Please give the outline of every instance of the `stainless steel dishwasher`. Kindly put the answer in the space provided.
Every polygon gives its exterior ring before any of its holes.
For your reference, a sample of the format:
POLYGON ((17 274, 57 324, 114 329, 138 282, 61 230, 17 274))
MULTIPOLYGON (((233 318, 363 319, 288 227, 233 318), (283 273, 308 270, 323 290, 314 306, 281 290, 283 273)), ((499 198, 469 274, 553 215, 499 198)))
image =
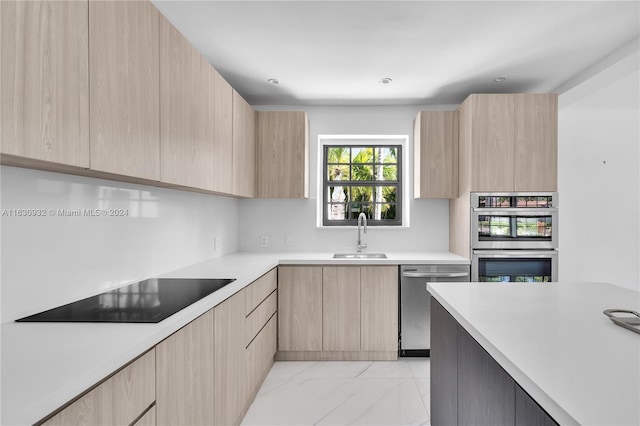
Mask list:
POLYGON ((430 348, 430 308, 431 296, 426 287, 427 282, 469 282, 470 265, 401 265, 400 272, 400 326, 399 337, 400 345, 399 356, 429 356, 430 348))

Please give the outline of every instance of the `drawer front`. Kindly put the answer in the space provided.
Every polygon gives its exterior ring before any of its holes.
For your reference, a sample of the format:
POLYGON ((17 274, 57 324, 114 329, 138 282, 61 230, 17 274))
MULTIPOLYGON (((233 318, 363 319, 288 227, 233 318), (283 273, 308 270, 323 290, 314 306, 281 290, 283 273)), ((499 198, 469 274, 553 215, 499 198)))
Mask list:
POLYGON ((275 314, 247 348, 245 352, 246 356, 246 383, 249 395, 253 396, 261 384, 262 380, 265 376, 273 362, 273 359, 276 352, 277 342, 277 314, 275 314))
POLYGON ((84 395, 44 423, 46 425, 89 425, 93 426, 104 425, 129 425, 145 411, 155 400, 155 348, 122 369, 105 381, 84 395))
POLYGON ((149 409, 145 415, 140 418, 133 426, 156 426, 156 406, 154 406, 149 409))
POLYGON ((245 302, 246 308, 245 315, 247 316, 268 296, 277 288, 277 270, 274 268, 266 274, 259 278, 245 289, 245 302))
POLYGON ((273 291, 246 319, 245 332, 245 347, 249 345, 256 336, 277 310, 277 292, 273 291))

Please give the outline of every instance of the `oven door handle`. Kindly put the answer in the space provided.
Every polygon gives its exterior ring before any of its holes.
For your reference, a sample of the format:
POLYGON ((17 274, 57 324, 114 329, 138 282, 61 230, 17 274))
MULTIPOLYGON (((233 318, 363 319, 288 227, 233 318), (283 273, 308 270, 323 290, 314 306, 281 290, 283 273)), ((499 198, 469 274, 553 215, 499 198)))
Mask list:
POLYGON ((405 271, 403 273, 403 277, 412 278, 450 278, 467 277, 469 274, 466 272, 452 272, 448 273, 442 272, 415 272, 405 271))
POLYGON ((474 250, 473 255, 477 257, 488 258, 548 258, 557 256, 558 254, 557 250, 527 250, 529 251, 521 250, 497 250, 493 251, 487 250, 474 250))
POLYGON ((548 216, 554 213, 558 213, 558 208, 504 208, 500 209, 492 208, 473 208, 473 211, 478 214, 485 215, 504 215, 510 213, 516 216, 548 216))

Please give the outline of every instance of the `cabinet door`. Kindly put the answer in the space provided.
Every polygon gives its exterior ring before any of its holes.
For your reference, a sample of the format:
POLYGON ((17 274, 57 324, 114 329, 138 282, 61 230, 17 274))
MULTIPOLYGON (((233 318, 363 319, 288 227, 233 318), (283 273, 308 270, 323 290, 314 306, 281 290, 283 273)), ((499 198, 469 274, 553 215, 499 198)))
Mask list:
POLYGON ((472 138, 472 191, 514 191, 514 127, 515 99, 513 95, 493 94, 484 94, 482 95, 472 95, 467 99, 471 102, 472 138))
POLYGON ((161 181, 172 184, 208 190, 214 190, 214 174, 212 165, 214 157, 214 124, 210 88, 212 74, 210 66, 192 46, 165 18, 160 16, 160 95, 161 181))
POLYGON ((361 267, 361 285, 360 289, 361 307, 361 351, 394 351, 398 349, 398 266, 372 266, 370 267, 361 267))
POLYGON ((245 335, 244 331, 245 319, 245 306, 244 291, 241 291, 214 308, 214 363, 215 403, 214 416, 216 425, 234 425, 240 423, 244 414, 245 402, 247 398, 246 393, 244 371, 245 373, 245 335))
POLYGON ((129 425, 145 411, 155 401, 155 352, 151 350, 90 391, 73 403, 42 424, 49 426, 66 425, 108 426, 123 425, 129 425))
POLYGON ((233 194, 239 196, 247 197, 251 198, 255 197, 256 143, 255 138, 256 114, 252 107, 234 90, 233 93, 233 194))
POLYGON ((515 191, 557 191, 557 94, 517 94, 515 98, 515 191))
POLYGON ((233 91, 231 87, 217 71, 207 63, 206 65, 209 69, 211 81, 211 96, 210 101, 213 106, 213 115, 214 137, 213 141, 214 153, 212 165, 209 166, 213 168, 213 190, 220 193, 231 194, 233 189, 233 124, 232 120, 233 110, 233 91))
POLYGON ((458 327, 458 339, 457 343, 458 353, 458 425, 512 425, 515 421, 515 382, 497 363, 462 327, 458 327))
POLYGON ((360 267, 323 267, 322 276, 322 309, 323 351, 359 351, 361 347, 360 342, 361 335, 360 330, 361 326, 360 313, 360 267))
POLYGON ((88 1, 1 1, 0 5, 1 59, 1 127, 2 153, 87 168, 89 167, 89 93, 88 70, 88 1))
POLYGON ((163 341, 156 346, 156 356, 157 370, 156 375, 157 425, 214 425, 214 310, 210 310, 163 341))
POLYGON ((278 351, 321 351, 323 334, 323 315, 322 310, 323 290, 322 267, 278 267, 278 351))
POLYGON ((91 169, 153 180, 160 180, 160 134, 159 43, 159 13, 150 1, 123 2, 103 1, 89 1, 90 124, 91 169))
POLYGON ((259 111, 258 116, 258 154, 257 163, 258 173, 257 182, 258 198, 308 198, 308 122, 306 113, 302 112, 270 111, 259 111))
POLYGON ((555 426, 559 425, 516 383, 515 390, 515 426, 555 426))
POLYGON ((457 111, 421 111, 415 119, 414 140, 414 198, 456 198, 458 194, 458 115, 457 111))
POLYGON ((436 425, 458 425, 458 342, 457 338, 458 326, 456 321, 435 299, 431 297, 431 313, 430 330, 431 338, 430 361, 430 402, 431 424, 436 425))

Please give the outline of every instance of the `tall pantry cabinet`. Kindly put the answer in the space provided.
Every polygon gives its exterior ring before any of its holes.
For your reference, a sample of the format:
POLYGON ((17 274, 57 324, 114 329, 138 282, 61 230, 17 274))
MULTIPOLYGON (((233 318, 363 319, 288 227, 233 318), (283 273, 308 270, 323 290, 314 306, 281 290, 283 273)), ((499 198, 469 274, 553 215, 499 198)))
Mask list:
POLYGON ((449 248, 451 252, 470 258, 470 192, 557 192, 557 94, 472 94, 459 107, 459 197, 450 201, 450 229, 449 248))

